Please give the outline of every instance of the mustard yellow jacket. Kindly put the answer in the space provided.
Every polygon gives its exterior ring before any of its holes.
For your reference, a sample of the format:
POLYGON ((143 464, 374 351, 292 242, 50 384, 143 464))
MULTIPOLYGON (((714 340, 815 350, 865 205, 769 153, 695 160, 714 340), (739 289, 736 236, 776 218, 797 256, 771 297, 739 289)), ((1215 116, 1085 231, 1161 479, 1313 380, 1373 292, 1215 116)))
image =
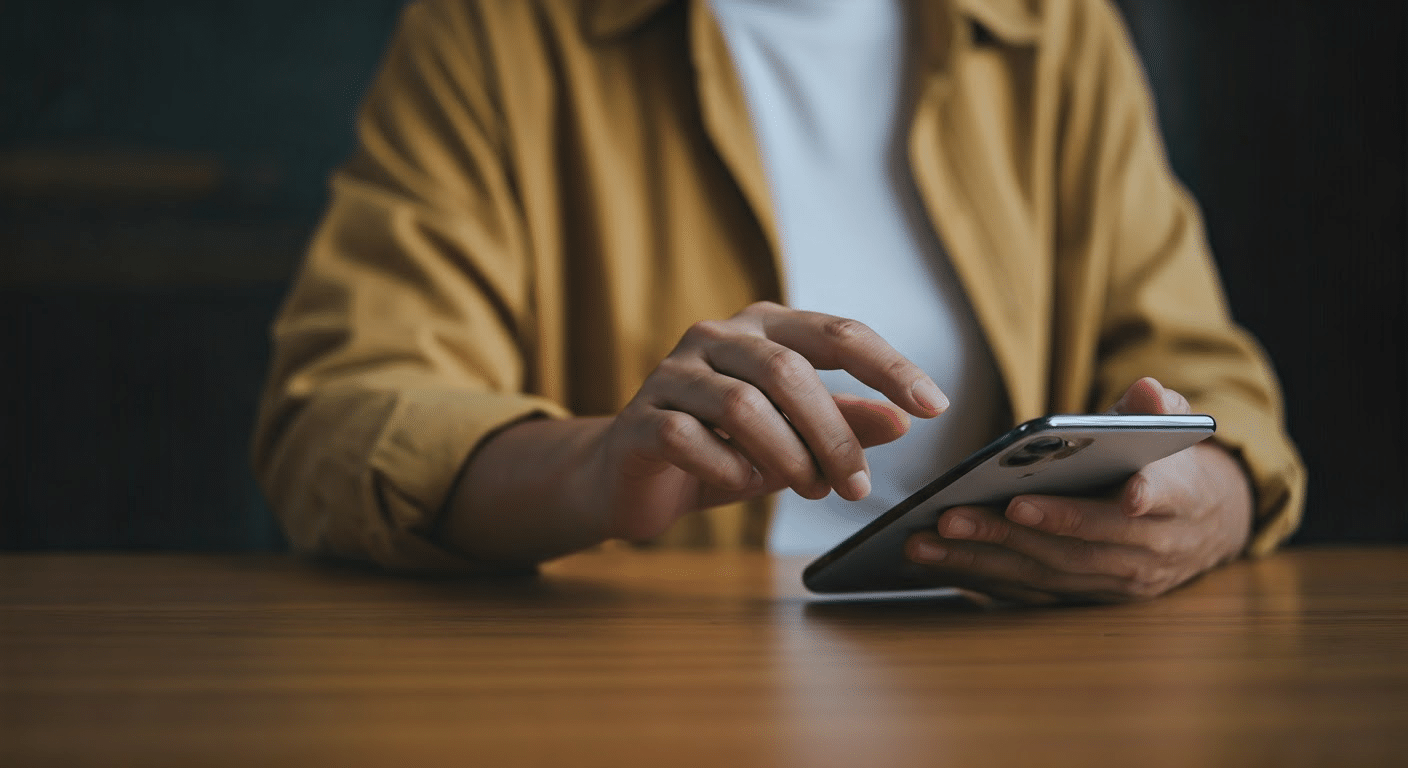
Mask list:
MULTIPOLYGON (((527 415, 616 413, 694 320, 728 317, 756 299, 783 300, 768 191, 742 92, 722 37, 704 2, 680 0, 424 0, 408 7, 359 119, 359 149, 332 181, 332 201, 274 329, 275 352, 253 449, 258 477, 296 547, 414 569, 473 568, 437 539, 437 520, 461 468, 487 434, 527 415)), ((993 351, 1017 422, 1048 413, 1104 410, 1138 377, 1151 374, 1218 419, 1218 439, 1239 454, 1255 481, 1257 524, 1251 552, 1272 550, 1297 524, 1304 493, 1304 470, 1283 429, 1277 384, 1255 341, 1231 322, 1195 207, 1168 169, 1142 76, 1117 16, 1103 0, 927 0, 913 4, 912 113, 907 156, 930 220, 943 240, 993 351)), ((765 503, 686 517, 666 541, 721 546, 758 546, 767 527, 765 503)))

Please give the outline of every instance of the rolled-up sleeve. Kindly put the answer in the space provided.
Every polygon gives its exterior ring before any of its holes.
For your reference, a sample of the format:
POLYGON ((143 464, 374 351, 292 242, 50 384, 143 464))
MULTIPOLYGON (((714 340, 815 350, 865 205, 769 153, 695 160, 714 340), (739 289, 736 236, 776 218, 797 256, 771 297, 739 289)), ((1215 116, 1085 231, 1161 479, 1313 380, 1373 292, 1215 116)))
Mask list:
POLYGON ((253 445, 255 472, 296 549, 372 561, 398 569, 470 570, 477 564, 437 543, 434 530, 458 476, 473 450, 493 432, 526 417, 566 415, 562 405, 524 392, 533 334, 530 265, 511 178, 502 159, 505 149, 496 98, 475 51, 473 25, 418 3, 407 10, 358 120, 358 152, 333 179, 331 202, 273 330, 274 352, 253 445))

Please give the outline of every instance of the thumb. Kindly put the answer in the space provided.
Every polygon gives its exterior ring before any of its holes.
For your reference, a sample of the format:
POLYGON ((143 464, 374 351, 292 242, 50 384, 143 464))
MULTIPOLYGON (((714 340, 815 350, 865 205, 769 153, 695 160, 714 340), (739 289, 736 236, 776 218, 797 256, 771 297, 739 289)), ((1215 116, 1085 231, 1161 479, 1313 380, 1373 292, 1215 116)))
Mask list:
POLYGON ((1191 414, 1191 407, 1186 399, 1179 393, 1163 386, 1154 377, 1143 377, 1130 386, 1121 398, 1110 409, 1110 413, 1135 414, 1191 414))
POLYGON ((870 399, 848 394, 834 394, 833 398, 839 410, 863 447, 870 447, 894 441, 908 432, 910 422, 908 414, 887 400, 870 399))

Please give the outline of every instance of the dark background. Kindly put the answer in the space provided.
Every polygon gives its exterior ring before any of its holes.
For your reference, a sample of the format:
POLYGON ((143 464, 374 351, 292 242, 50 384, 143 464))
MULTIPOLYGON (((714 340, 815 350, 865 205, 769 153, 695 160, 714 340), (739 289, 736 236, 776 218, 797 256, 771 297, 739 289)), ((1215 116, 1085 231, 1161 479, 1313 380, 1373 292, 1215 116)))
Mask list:
MULTIPOLYGON (((0 409, 0 549, 77 548, 270 549, 284 543, 248 472, 247 441, 267 353, 266 329, 324 200, 326 175, 351 147, 354 110, 401 6, 401 0, 248 0, 238 3, 162 0, 21 0, 0 5, 0 376, 6 390, 0 409)), ((1408 105, 1405 2, 1125 0, 1121 4, 1149 71, 1174 167, 1203 203, 1212 243, 1237 317, 1262 339, 1283 378, 1290 427, 1311 469, 1310 505, 1298 542, 1408 540, 1405 331, 1408 105)))

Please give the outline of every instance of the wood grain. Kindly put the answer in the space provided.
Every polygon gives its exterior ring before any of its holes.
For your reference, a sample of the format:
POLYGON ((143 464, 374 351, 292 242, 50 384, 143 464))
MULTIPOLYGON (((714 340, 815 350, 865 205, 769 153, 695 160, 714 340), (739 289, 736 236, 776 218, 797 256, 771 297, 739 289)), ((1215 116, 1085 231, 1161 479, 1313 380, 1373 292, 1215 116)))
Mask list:
POLYGON ((0 765, 723 765, 832 766, 901 765, 1395 765, 1408 759, 1408 549, 1291 550, 1264 561, 1234 564, 1160 600, 1134 605, 1028 610, 985 610, 952 598, 875 601, 817 600, 798 586, 803 561, 748 554, 613 552, 582 555, 553 564, 537 579, 486 581, 412 579, 273 556, 19 555, 0 556, 0 765))

